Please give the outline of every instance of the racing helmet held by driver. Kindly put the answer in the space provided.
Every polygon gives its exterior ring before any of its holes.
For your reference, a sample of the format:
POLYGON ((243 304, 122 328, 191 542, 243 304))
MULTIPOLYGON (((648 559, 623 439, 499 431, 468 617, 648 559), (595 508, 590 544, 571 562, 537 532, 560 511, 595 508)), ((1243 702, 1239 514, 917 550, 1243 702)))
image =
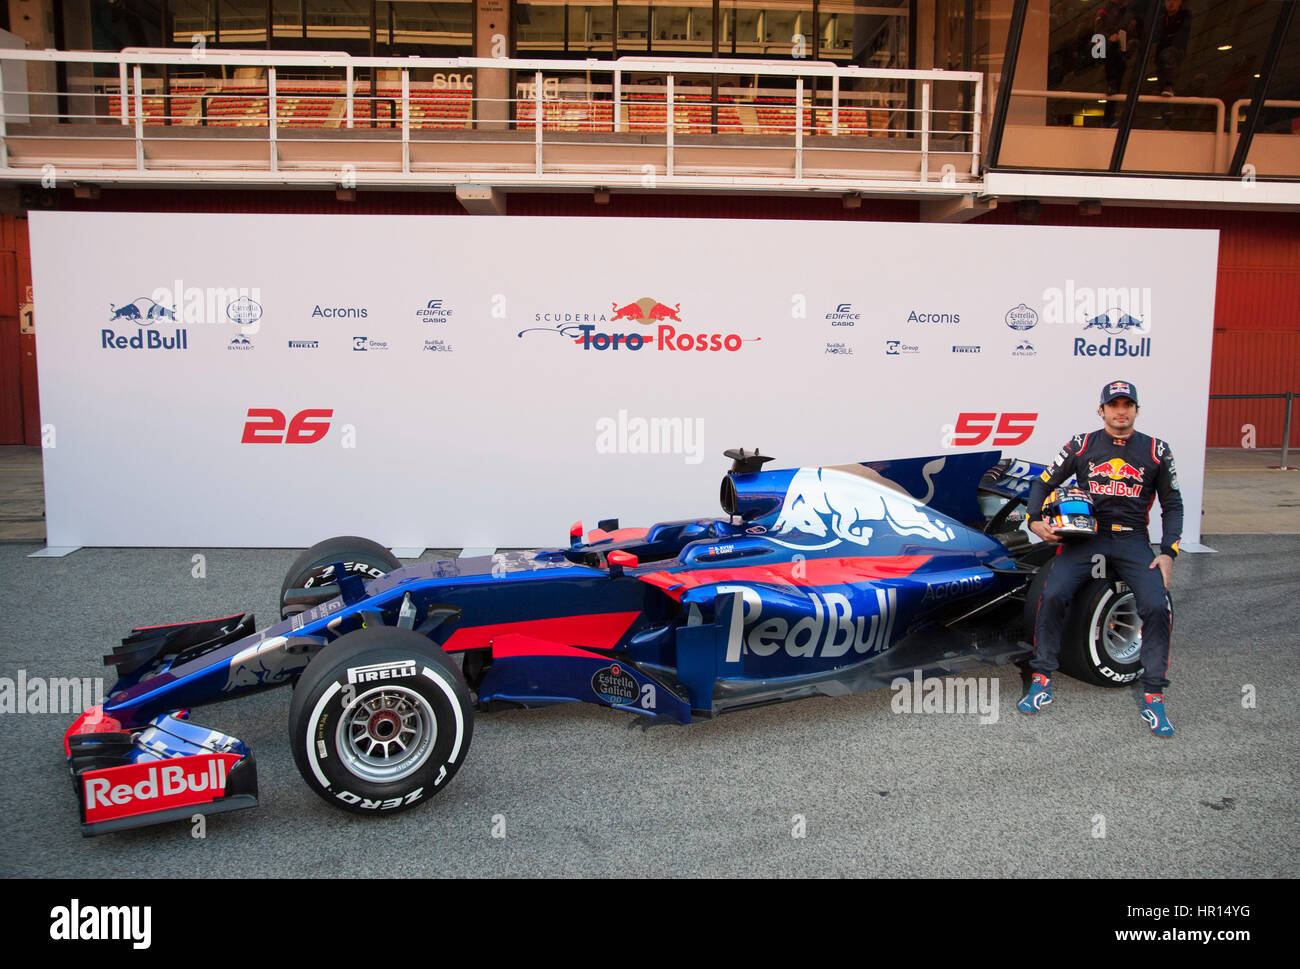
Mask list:
POLYGON ((1044 523, 1062 537, 1079 537, 1095 535, 1097 531, 1097 524, 1090 495, 1085 491, 1077 487, 1061 487, 1053 491, 1044 502, 1042 512, 1044 523))

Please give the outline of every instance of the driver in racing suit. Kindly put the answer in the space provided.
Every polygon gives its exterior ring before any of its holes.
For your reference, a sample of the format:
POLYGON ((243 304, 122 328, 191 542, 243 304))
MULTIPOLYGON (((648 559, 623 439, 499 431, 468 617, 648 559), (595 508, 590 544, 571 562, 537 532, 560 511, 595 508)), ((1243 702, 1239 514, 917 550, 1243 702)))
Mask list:
POLYGON ((1183 506, 1172 452, 1165 442, 1133 430, 1138 410, 1136 387, 1128 381, 1113 381, 1103 386, 1098 411, 1105 423, 1104 429, 1074 436, 1030 489, 1027 514, 1030 530, 1048 543, 1061 540, 1042 519, 1044 498, 1073 474, 1092 497, 1097 535, 1060 544, 1037 606, 1031 685, 1017 707, 1024 714, 1035 714, 1052 700, 1050 676, 1058 667, 1065 612, 1078 589, 1092 573, 1094 555, 1104 555, 1107 562, 1133 590, 1142 624, 1141 652, 1143 700, 1140 712, 1157 737, 1171 737, 1174 730, 1164 710, 1163 692, 1166 687, 1172 616, 1167 592, 1183 526, 1183 506), (1147 528, 1151 504, 1159 496, 1162 515, 1161 552, 1153 557, 1147 528))

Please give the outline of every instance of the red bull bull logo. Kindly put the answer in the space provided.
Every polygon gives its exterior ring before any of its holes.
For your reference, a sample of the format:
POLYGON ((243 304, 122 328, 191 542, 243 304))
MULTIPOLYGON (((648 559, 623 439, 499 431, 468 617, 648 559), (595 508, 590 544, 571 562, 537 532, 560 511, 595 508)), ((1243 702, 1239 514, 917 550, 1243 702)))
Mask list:
POLYGON ((1132 497, 1139 497, 1142 492, 1143 473, 1140 469, 1121 459, 1115 458, 1108 461, 1096 463, 1089 462, 1089 479, 1101 477, 1108 479, 1108 483, 1100 483, 1094 480, 1089 480, 1089 491, 1094 494, 1114 495, 1132 497), (1126 484, 1127 479, 1138 482, 1133 485, 1126 484))

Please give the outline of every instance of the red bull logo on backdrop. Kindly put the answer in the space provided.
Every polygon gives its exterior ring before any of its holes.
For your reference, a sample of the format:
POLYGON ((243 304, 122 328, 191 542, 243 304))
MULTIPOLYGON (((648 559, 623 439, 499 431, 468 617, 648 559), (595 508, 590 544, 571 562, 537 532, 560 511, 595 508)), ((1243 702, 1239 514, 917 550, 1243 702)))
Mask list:
POLYGON ((1114 495, 1132 497, 1139 497, 1142 492, 1143 473, 1140 469, 1121 459, 1117 458, 1097 463, 1089 462, 1088 479, 1104 478, 1108 480, 1104 483, 1089 479, 1089 491, 1095 494, 1114 495), (1136 481, 1136 484, 1126 484, 1128 480, 1136 481))
POLYGON ((520 339, 528 332, 557 332, 585 351, 629 350, 634 352, 644 349, 671 351, 737 352, 747 342, 758 342, 762 337, 744 338, 735 333, 709 332, 684 332, 680 301, 671 305, 648 296, 622 305, 612 300, 610 313, 590 314, 535 314, 537 322, 560 321, 551 327, 534 327, 519 332, 520 339), (634 328, 624 331, 609 329, 609 325, 618 322, 632 323, 654 328, 645 332, 634 328))

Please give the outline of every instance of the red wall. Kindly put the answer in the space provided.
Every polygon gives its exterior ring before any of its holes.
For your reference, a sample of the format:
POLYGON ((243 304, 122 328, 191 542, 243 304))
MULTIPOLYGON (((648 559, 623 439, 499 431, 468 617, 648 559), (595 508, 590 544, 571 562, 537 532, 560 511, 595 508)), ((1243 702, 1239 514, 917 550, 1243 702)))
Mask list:
MULTIPOLYGON (((1098 216, 1085 216, 1073 205, 1043 205, 1040 224, 1130 227, 1219 229, 1220 244, 1210 393, 1281 393, 1300 390, 1300 214, 1123 207, 1104 207, 1098 216)), ((859 209, 845 209, 838 198, 642 194, 613 196, 609 205, 596 205, 590 193, 510 194, 506 208, 511 215, 619 217, 804 219, 914 222, 920 217, 916 201, 864 199, 859 209)), ((58 193, 56 205, 68 210, 119 211, 381 214, 466 214, 449 192, 359 192, 356 202, 338 202, 330 191, 105 190, 99 200, 77 200, 68 190, 58 193)), ((0 222, 0 378, 4 379, 3 408, 0 412, 0 443, 11 443, 19 425, 27 443, 39 443, 32 338, 17 338, 17 298, 31 277, 25 221, 5 215, 0 222), (15 411, 11 382, 19 368, 30 366, 32 375, 22 383, 31 406, 15 411)), ((1277 447, 1281 444, 1283 401, 1210 401, 1209 446, 1241 446, 1243 424, 1255 425, 1257 447, 1277 447)), ((978 220, 987 223, 1015 223, 1015 206, 1005 205, 978 220)), ((1300 446, 1300 415, 1294 415, 1291 446, 1300 446)), ((634 239, 625 241, 629 258, 639 258, 634 239)))
POLYGON ((39 424, 35 356, 35 339, 33 335, 20 335, 19 306, 31 281, 31 269, 26 220, 12 215, 0 215, 0 444, 39 444, 39 424))

